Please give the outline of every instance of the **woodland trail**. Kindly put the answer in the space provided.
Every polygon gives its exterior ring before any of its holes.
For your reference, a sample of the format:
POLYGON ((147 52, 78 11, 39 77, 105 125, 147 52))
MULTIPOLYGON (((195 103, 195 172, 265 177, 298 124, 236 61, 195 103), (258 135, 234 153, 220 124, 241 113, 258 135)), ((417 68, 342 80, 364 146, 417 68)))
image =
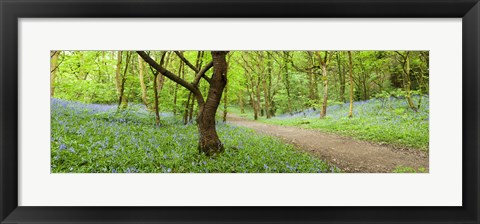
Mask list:
POLYGON ((325 160, 332 165, 339 167, 343 172, 350 173, 389 173, 399 166, 411 167, 416 169, 424 167, 428 170, 429 166, 429 159, 428 152, 417 150, 399 149, 388 145, 384 145, 363 141, 315 130, 310 130, 294 127, 281 126, 262 123, 246 119, 230 113, 227 118, 227 123, 239 126, 250 128, 260 133, 276 137, 287 143, 292 144, 314 156, 325 160))

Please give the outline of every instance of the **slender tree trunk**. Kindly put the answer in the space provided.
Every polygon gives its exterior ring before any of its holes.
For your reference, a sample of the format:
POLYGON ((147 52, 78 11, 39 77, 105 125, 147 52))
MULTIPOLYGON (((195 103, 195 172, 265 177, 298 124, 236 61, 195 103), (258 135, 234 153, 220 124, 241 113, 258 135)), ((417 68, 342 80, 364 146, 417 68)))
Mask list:
POLYGON ((340 88, 339 96, 340 94, 340 101, 344 103, 346 101, 345 98, 345 73, 344 75, 343 70, 341 64, 340 53, 339 53, 335 56, 337 56, 338 72, 339 76, 340 88))
POLYGON ((308 71, 309 89, 309 100, 310 98, 309 106, 313 106, 316 102, 316 89, 317 87, 315 83, 315 75, 313 71, 311 70, 308 71))
POLYGON ((54 51, 51 57, 50 69, 51 73, 50 82, 51 97, 54 97, 55 85, 56 76, 58 69, 58 60, 60 52, 61 51, 54 51))
POLYGON ((129 105, 128 104, 126 97, 124 95, 125 86, 126 78, 127 73, 130 60, 131 53, 129 52, 127 52, 126 61, 124 70, 124 74, 123 74, 120 86, 120 90, 118 106, 120 108, 125 108, 129 105))
POLYGON ((255 93, 255 86, 254 79, 252 76, 251 77, 249 73, 245 68, 245 75, 247 78, 246 84, 247 88, 248 96, 249 94, 251 104, 253 109, 254 115, 254 120, 257 120, 258 118, 259 113, 258 111, 259 109, 257 103, 255 99, 256 94, 255 93))
POLYGON ((284 56, 284 69, 285 67, 284 76, 284 81, 287 94, 287 109, 288 113, 292 114, 292 105, 290 89, 289 70, 288 63, 289 65, 288 59, 289 61, 288 52, 285 51, 283 52, 284 56))
MULTIPOLYGON (((223 96, 224 102, 223 101, 224 106, 223 111, 223 122, 226 122, 227 118, 228 102, 228 82, 226 82, 226 83, 223 96)), ((227 64, 227 68, 225 72, 225 79, 229 78, 228 77, 228 62, 227 64)))
POLYGON ((368 84, 367 86, 368 77, 367 75, 368 71, 366 71, 365 67, 364 67, 362 58, 360 56, 359 58, 360 66, 362 71, 361 72, 359 76, 359 81, 362 86, 363 92, 363 100, 368 100, 369 96, 368 91, 368 84))
POLYGON ((264 116, 264 112, 262 107, 261 106, 260 84, 260 77, 258 77, 256 84, 255 92, 256 96, 257 110, 259 113, 260 111, 260 116, 264 116))
POLYGON ((272 94, 272 79, 273 63, 272 61, 273 59, 271 55, 272 54, 269 54, 267 60, 267 64, 266 83, 266 100, 268 103, 268 109, 266 109, 267 113, 267 118, 270 118, 275 115, 273 114, 274 108, 273 110, 274 104, 272 94))
POLYGON ((323 86, 324 88, 323 91, 323 98, 322 109, 320 114, 320 118, 324 118, 325 117, 327 112, 328 96, 328 82, 327 71, 327 67, 325 63, 323 64, 322 65, 323 86))
POLYGON ((404 79, 404 86, 406 93, 406 98, 408 102, 409 106, 413 111, 417 112, 417 109, 411 97, 411 90, 410 69, 410 52, 407 51, 406 53, 405 60, 404 79))
POLYGON ((78 51, 80 64, 79 71, 79 77, 80 75, 79 79, 82 78, 80 79, 86 80, 88 73, 85 72, 85 68, 84 53, 83 51, 78 51))
MULTIPOLYGON (((201 68, 203 66, 205 51, 199 51, 197 54, 196 66, 197 68, 201 68)), ((189 112, 189 120, 192 121, 193 119, 194 109, 195 105, 192 97, 192 101, 190 105, 189 112)), ((193 98, 193 95, 192 96, 193 98)))
MULTIPOLYGON (((177 113, 177 105, 178 91, 179 85, 177 82, 175 85, 174 94, 173 105, 174 103, 173 112, 175 116, 177 113)), ((184 64, 181 60, 178 73, 181 77, 184 71, 184 64)))
POLYGON ((144 79, 144 67, 143 60, 139 54, 138 57, 138 65, 139 79, 142 91, 142 101, 148 109, 149 105, 147 99, 147 90, 144 79))
POLYGON ((328 54, 330 53, 327 51, 326 50, 323 60, 320 52, 316 53, 318 54, 318 58, 321 66, 322 71, 323 87, 323 97, 322 108, 320 114, 320 118, 324 118, 326 116, 328 103, 328 81, 327 70, 327 66, 330 60, 330 58, 333 53, 328 54))
MULTIPOLYGON (((262 83, 263 90, 264 94, 265 110, 265 114, 267 119, 269 119, 271 118, 270 113, 270 102, 267 85, 267 75, 269 75, 267 71, 267 74, 263 74, 262 83)), ((268 68, 267 69, 268 71, 268 68)))
POLYGON ((155 119, 155 123, 158 127, 160 124, 159 105, 158 92, 158 82, 156 81, 158 76, 162 74, 156 73, 154 75, 153 90, 154 88, 154 101, 155 119))
POLYGON ((243 94, 243 90, 241 89, 239 90, 239 94, 238 98, 239 96, 239 101, 240 111, 242 114, 245 113, 244 107, 243 94))
POLYGON ((349 70, 350 88, 350 102, 349 113, 348 117, 353 117, 353 84, 354 86, 353 79, 353 69, 352 56, 351 51, 348 51, 349 61, 349 70))
POLYGON ((195 106, 193 96, 192 94, 192 99, 191 104, 189 108, 189 113, 188 120, 191 121, 192 121, 193 118, 194 104, 195 106))
MULTIPOLYGON (((122 81, 123 79, 121 74, 122 60, 122 56, 123 52, 122 51, 118 51, 117 54, 117 58, 116 75, 116 79, 115 77, 116 82, 117 92, 118 96, 121 101, 121 105, 125 106, 128 104, 126 100, 127 99, 123 97, 123 92, 122 81)), ((128 62, 127 63, 128 65, 128 62)), ((126 72, 126 69, 125 70, 126 72)))
POLYGON ((224 151, 224 147, 219 138, 215 128, 215 119, 216 111, 220 102, 227 80, 226 75, 228 66, 226 60, 226 54, 229 52, 213 51, 212 54, 214 71, 212 76, 207 99, 204 104, 199 100, 199 114, 197 120, 198 127, 200 136, 198 148, 200 152, 204 153, 208 156, 218 154, 224 151))
POLYGON ((117 90, 117 94, 120 95, 121 78, 121 74, 122 58, 122 51, 118 51, 117 54, 117 61, 115 77, 115 82, 117 90))
POLYGON ((364 95, 364 100, 368 100, 369 96, 368 95, 367 78, 367 76, 365 73, 364 75, 363 83, 364 95))
MULTIPOLYGON (((159 100, 159 92, 163 89, 163 85, 165 80, 163 75, 159 72, 153 72, 152 70, 154 77, 153 83, 154 95, 154 100, 155 120, 156 126, 160 125, 159 100)), ((159 65, 167 67, 168 63, 167 52, 161 52, 160 60, 159 65), (166 63, 164 62, 167 61, 166 63)))
MULTIPOLYGON (((191 91, 188 95, 186 106, 184 114, 184 123, 186 124, 190 121, 192 121, 193 115, 194 105, 194 97, 192 92, 191 91)), ((198 51, 196 59, 195 67, 197 68, 201 68, 203 63, 203 58, 204 52, 202 51, 198 51)))
POLYGON ((188 120, 189 116, 188 118, 189 113, 188 113, 189 111, 190 101, 192 97, 192 93, 190 92, 188 95, 187 101, 186 101, 184 109, 185 109, 184 114, 183 121, 184 119, 184 124, 185 126, 188 122, 188 120))

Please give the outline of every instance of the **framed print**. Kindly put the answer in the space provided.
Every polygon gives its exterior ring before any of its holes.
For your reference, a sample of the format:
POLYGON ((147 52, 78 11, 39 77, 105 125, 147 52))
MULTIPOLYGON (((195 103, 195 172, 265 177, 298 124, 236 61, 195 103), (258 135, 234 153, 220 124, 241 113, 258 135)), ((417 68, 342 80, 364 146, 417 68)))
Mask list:
POLYGON ((247 2, 223 1, 58 1, 20 1, 1 1, 2 26, 1 31, 1 172, 1 223, 99 223, 104 222, 147 223, 227 222, 250 223, 274 222, 351 223, 387 222, 396 223, 428 222, 479 223, 478 148, 479 5, 477 0, 457 1, 287 1, 247 2))

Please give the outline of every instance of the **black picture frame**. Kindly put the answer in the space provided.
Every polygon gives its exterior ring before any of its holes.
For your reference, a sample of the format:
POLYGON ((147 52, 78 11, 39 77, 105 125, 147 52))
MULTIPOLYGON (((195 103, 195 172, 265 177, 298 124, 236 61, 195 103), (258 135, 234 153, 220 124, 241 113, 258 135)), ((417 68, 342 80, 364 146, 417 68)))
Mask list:
POLYGON ((479 169, 480 159, 478 151, 479 133, 478 107, 479 103, 480 5, 477 0, 304 0, 144 0, 113 0, 0 0, 0 13, 1 17, 0 34, 1 42, 0 109, 0 223, 479 223, 479 169), (463 206, 459 207, 30 207, 18 206, 18 86, 18 18, 70 18, 83 17, 87 18, 156 17, 260 17, 319 17, 420 18, 462 18, 463 70, 462 82, 463 144, 463 206))

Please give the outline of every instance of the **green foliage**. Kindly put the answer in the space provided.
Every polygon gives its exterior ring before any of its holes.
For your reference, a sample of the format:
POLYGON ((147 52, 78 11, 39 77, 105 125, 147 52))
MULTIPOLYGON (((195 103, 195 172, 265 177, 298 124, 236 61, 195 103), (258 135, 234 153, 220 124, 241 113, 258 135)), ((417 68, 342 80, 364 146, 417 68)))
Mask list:
POLYGON ((63 173, 67 172, 78 173, 126 173, 130 172, 149 173, 295 173, 340 172, 337 168, 331 167, 325 162, 300 151, 291 145, 287 145, 273 138, 260 135, 249 129, 231 126, 221 123, 217 125, 217 130, 223 143, 226 147, 226 152, 214 158, 210 158, 198 153, 197 148, 198 134, 196 125, 183 125, 181 120, 163 113, 161 127, 154 126, 154 117, 140 105, 131 105, 126 110, 117 111, 116 106, 84 104, 52 99, 51 108, 52 117, 51 122, 52 131, 51 142, 51 169, 53 173, 63 173))

